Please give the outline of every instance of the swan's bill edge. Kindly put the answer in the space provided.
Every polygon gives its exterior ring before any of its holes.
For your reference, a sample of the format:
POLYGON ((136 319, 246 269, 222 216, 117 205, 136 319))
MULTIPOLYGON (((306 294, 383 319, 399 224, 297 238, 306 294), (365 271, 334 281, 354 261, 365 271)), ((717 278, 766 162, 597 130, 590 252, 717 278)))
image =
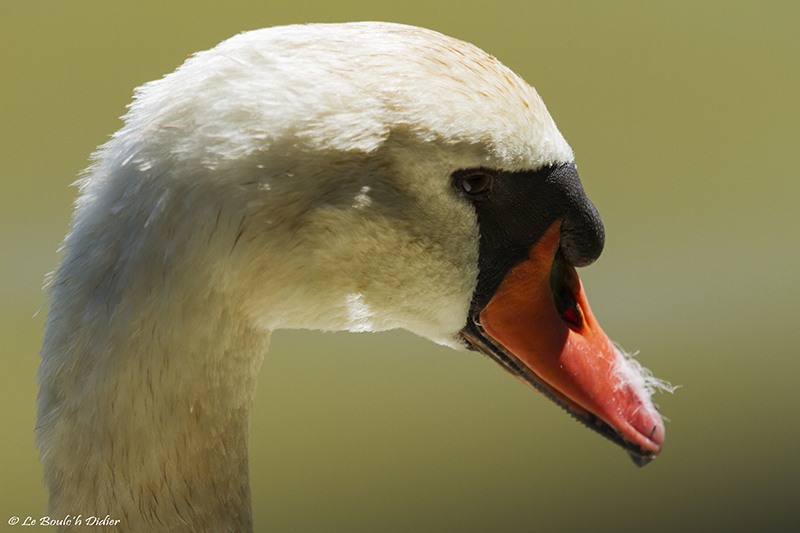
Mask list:
POLYGON ((635 381, 627 379, 627 359, 616 348, 594 318, 579 279, 572 266, 564 262, 559 251, 561 221, 555 221, 530 251, 529 258, 510 270, 489 302, 479 313, 470 317, 462 335, 470 347, 491 357, 510 373, 564 408, 577 420, 626 449, 637 465, 644 466, 660 452, 664 438, 663 421, 651 401, 649 393, 635 381), (568 291, 568 304, 559 303, 559 287, 568 291), (567 279, 554 283, 552 273, 557 270, 567 279))

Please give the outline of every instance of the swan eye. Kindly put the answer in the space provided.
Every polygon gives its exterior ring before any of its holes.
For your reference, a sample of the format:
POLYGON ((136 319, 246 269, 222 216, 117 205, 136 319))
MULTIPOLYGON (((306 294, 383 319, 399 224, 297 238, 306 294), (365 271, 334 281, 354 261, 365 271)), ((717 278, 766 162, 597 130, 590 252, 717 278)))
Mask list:
POLYGON ((455 176, 455 183, 458 188, 465 193, 471 196, 476 196, 484 193, 491 189, 494 179, 494 174, 488 171, 478 170, 472 170, 468 171, 459 171, 455 176))

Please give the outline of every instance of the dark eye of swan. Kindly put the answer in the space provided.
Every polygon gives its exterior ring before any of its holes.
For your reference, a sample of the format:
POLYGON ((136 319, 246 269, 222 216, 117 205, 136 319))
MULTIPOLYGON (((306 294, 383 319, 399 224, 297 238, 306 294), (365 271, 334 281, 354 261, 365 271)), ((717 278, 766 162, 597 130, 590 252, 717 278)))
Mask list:
POLYGON ((458 189, 471 196, 477 196, 485 193, 491 189, 495 176, 492 171, 480 169, 472 169, 468 170, 457 171, 454 175, 454 184, 458 189))

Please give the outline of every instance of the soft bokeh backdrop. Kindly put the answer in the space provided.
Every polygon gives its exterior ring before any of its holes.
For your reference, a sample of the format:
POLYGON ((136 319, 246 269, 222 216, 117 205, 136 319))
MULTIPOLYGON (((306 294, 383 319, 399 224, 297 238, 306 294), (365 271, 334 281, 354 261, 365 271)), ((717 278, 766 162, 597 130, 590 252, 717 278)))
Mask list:
POLYGON ((582 273, 593 308, 605 329, 659 376, 682 386, 675 394, 655 398, 669 420, 664 455, 643 470, 636 468, 621 450, 575 423, 561 411, 477 354, 453 352, 403 332, 370 335, 277 332, 261 373, 251 441, 253 498, 257 530, 289 532, 594 531, 800 531, 800 372, 798 312, 800 241, 797 207, 800 197, 800 2, 675 1, 671 2, 460 1, 138 1, 4 1, 0 5, 0 392, 0 529, 12 515, 41 517, 46 503, 33 439, 36 356, 44 320, 42 280, 57 264, 56 249, 68 226, 75 180, 91 151, 117 129, 134 87, 173 70, 189 55, 243 30, 288 23, 380 19, 426 26, 472 42, 500 58, 537 88, 576 153, 584 185, 606 222, 607 247, 600 261, 582 273))

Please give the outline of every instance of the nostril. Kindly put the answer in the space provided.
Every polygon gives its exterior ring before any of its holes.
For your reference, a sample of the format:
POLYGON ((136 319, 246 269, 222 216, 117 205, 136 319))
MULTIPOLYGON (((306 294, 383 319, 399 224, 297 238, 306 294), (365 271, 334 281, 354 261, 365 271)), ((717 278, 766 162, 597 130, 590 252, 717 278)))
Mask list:
POLYGON ((550 277, 550 287, 553 295, 556 308, 563 321, 571 328, 578 331, 582 328, 584 320, 580 306, 577 302, 576 295, 580 290, 580 282, 574 267, 567 263, 562 253, 558 252, 555 257, 551 268, 550 277))
POLYGON ((568 325, 574 329, 579 329, 582 325, 582 320, 575 306, 570 307, 563 313, 562 318, 568 325))

